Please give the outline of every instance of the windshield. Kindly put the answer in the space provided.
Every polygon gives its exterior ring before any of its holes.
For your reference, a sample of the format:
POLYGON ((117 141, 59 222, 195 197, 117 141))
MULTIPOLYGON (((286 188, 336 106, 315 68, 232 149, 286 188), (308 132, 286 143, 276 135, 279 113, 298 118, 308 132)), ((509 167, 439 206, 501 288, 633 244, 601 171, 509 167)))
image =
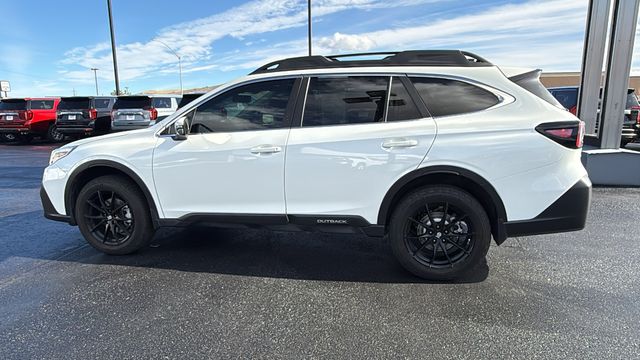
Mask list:
POLYGON ((86 97, 81 98, 63 98, 58 106, 58 110, 87 109, 91 108, 91 99, 86 97))
POLYGON ((0 101, 0 110, 26 110, 27 108, 27 101, 23 100, 2 100, 4 101, 0 101))
POLYGON ((112 109, 149 109, 151 106, 151 97, 122 97, 117 99, 112 109))

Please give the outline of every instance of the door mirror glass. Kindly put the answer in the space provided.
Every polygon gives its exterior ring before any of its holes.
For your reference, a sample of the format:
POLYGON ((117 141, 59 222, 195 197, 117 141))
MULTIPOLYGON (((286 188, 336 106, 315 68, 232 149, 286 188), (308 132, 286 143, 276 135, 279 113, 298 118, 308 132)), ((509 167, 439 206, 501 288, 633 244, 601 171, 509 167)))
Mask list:
POLYGON ((173 125, 174 129, 174 133, 173 138, 175 140, 184 140, 186 139, 189 132, 189 126, 186 117, 180 117, 179 119, 175 121, 173 125))

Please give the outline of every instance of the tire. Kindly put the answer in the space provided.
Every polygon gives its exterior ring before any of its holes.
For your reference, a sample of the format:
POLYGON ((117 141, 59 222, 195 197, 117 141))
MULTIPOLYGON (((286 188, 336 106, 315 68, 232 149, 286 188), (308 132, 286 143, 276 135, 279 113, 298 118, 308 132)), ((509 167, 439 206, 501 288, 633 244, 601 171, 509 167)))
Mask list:
POLYGON ((389 235, 390 245, 395 256, 403 267, 413 274, 426 280, 444 281, 456 279, 466 274, 484 260, 490 246, 491 234, 490 221, 483 207, 472 195, 461 189, 450 186, 428 186, 412 192, 403 198, 394 209, 390 220, 389 235))
POLYGON ((81 232, 88 243, 98 250, 107 254, 116 255, 130 254, 147 245, 153 236, 154 230, 147 201, 135 183, 124 177, 116 175, 107 175, 92 180, 83 187, 76 200, 75 217, 81 232))
POLYGON ((48 141, 51 142, 56 143, 64 141, 65 135, 59 132, 55 124, 51 124, 48 129, 47 132, 46 136, 48 141))

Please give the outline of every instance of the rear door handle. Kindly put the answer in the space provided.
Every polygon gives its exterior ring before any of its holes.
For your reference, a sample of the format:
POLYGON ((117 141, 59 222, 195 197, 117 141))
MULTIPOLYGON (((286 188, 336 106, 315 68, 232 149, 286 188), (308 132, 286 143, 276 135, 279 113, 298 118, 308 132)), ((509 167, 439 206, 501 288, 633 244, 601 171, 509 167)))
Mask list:
POLYGON ((282 151, 282 148, 278 146, 270 145, 261 145, 254 147, 250 150, 252 154, 268 154, 277 153, 282 151))
POLYGON ((408 139, 400 138, 398 139, 392 139, 386 140, 382 143, 382 147, 388 149, 392 148, 411 147, 416 146, 418 145, 418 141, 413 139, 408 139))

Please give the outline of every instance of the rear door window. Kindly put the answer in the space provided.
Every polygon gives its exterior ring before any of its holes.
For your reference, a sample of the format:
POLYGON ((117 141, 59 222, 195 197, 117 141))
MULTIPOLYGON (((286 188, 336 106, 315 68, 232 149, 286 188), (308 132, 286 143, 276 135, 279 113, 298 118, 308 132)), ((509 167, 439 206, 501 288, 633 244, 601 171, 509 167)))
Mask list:
POLYGON ((384 112, 387 99, 387 92, 389 77, 377 76, 345 76, 343 77, 311 77, 309 86, 302 123, 302 127, 384 122, 384 112))
POLYGON ((462 81, 440 78, 418 77, 412 77, 411 80, 430 113, 435 117, 455 115, 475 112, 487 109, 499 103, 498 97, 492 93, 482 88, 462 81))

